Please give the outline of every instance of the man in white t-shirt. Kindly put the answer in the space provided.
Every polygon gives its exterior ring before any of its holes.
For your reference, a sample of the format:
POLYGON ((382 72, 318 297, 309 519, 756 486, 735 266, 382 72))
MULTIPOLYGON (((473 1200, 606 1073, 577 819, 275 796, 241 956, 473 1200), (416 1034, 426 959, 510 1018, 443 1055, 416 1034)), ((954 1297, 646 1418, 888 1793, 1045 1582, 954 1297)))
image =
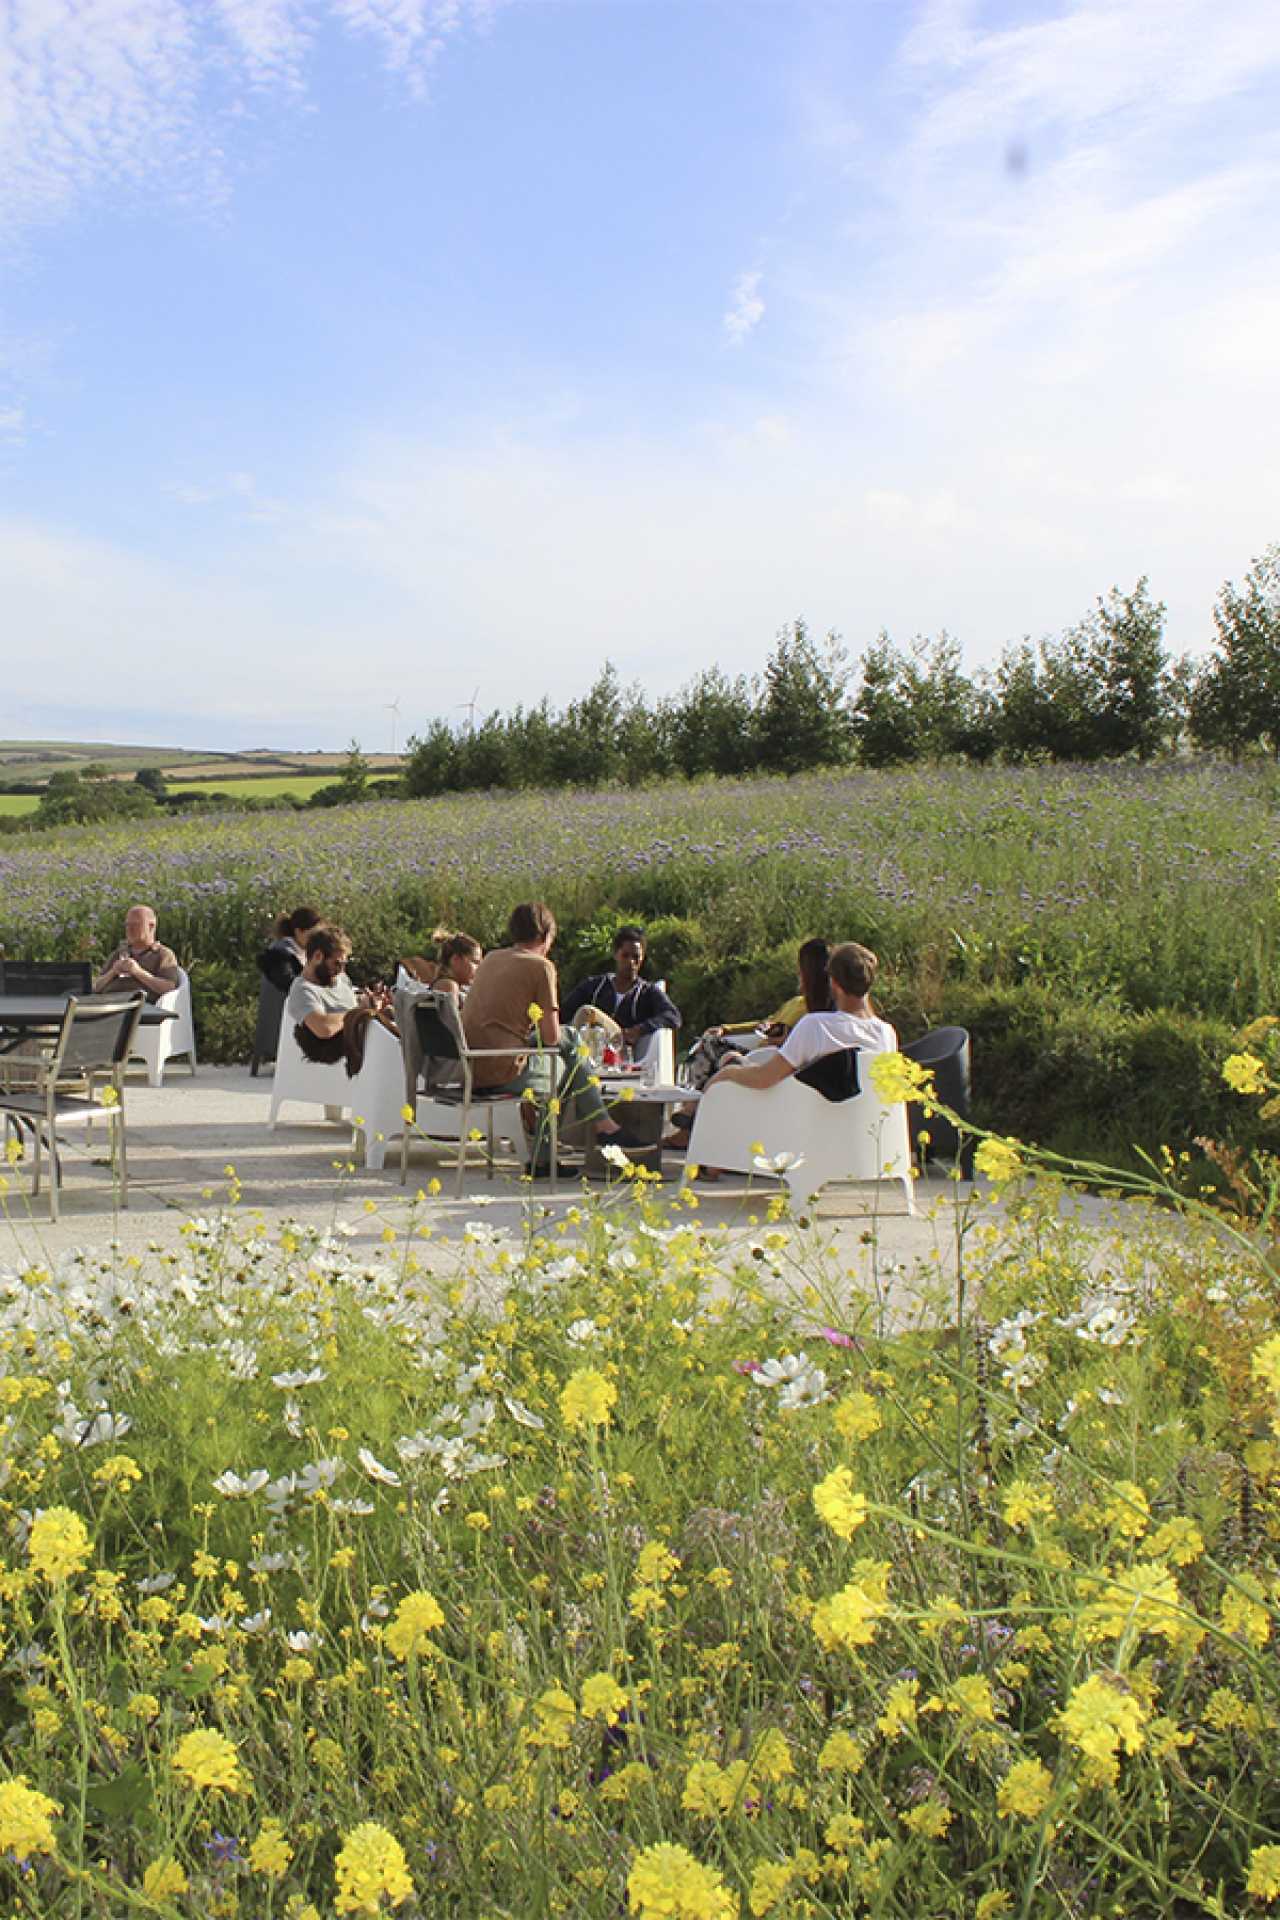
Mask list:
POLYGON ((285 1016, 291 1024, 304 1026, 318 1039, 330 1039, 341 1032, 346 1014, 360 1006, 380 1012, 387 995, 363 991, 358 995, 345 971, 351 947, 340 929, 319 928, 308 939, 304 971, 293 982, 286 999, 285 1016))
POLYGON ((749 1061, 724 1067, 709 1081, 706 1091, 721 1083, 734 1083, 760 1090, 776 1084, 827 1055, 856 1048, 872 1052, 896 1051, 899 1042, 894 1027, 875 1013, 869 998, 878 968, 878 959, 869 949, 851 941, 834 947, 828 963, 836 1010, 805 1014, 799 1019, 781 1047, 756 1049, 749 1061))

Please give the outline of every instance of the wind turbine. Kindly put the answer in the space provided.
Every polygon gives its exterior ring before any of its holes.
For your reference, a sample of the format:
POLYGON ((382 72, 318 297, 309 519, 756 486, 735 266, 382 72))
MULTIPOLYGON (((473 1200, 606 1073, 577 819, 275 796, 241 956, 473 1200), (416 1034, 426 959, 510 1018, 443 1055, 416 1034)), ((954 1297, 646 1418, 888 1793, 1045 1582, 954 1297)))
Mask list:
POLYGON ((386 710, 390 712, 392 716, 391 726, 392 730, 392 739, 391 750, 393 758, 397 751, 397 728, 400 712, 400 699, 398 696, 392 703, 386 703, 386 710))
POLYGON ((477 684, 470 702, 459 703, 459 710, 468 710, 469 718, 469 731, 474 732, 474 721, 480 688, 477 684))

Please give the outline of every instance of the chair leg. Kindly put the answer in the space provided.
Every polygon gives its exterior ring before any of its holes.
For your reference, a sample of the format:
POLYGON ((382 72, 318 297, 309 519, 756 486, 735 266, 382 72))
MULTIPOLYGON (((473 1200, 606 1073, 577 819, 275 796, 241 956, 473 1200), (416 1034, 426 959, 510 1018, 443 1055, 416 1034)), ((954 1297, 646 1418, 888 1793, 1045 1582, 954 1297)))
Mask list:
POLYGON ((495 1111, 495 1104, 491 1101, 489 1105, 488 1124, 488 1177, 491 1182, 495 1177, 495 1162, 496 1152, 494 1127, 495 1111))
POLYGON ((250 1076, 254 1078, 258 1076, 260 1063, 260 1058, 256 1052, 251 1055, 250 1068, 250 1076))
POLYGON ((469 1098, 464 1097, 461 1113, 460 1130, 456 1171, 455 1193, 458 1197, 462 1196, 465 1170, 465 1158, 468 1140, 471 1108, 469 1098))
POLYGON ((113 1149, 119 1192, 119 1205, 127 1210, 129 1203, 129 1191, 125 1123, 122 1107, 117 1106, 111 1112, 111 1129, 113 1149))

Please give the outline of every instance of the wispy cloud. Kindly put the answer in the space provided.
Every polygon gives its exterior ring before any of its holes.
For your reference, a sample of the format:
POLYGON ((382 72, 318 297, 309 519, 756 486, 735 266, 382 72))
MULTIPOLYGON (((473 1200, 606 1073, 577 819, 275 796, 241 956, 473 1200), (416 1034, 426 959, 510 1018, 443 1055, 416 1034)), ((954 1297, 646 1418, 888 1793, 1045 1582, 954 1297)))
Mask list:
POLYGON ((305 87, 309 55, 320 32, 334 29, 373 41, 386 65, 411 94, 422 94, 432 66, 450 39, 488 20, 496 0, 269 0, 10 0, 0 11, 0 235, 54 219, 105 183, 156 187, 215 199, 226 190, 225 163, 217 134, 218 118, 265 90, 298 92, 305 87))
POLYGON ((741 344, 761 320, 765 311, 765 304, 759 293, 762 276, 758 270, 741 274, 735 282, 729 305, 723 317, 723 326, 726 337, 734 345, 741 344))

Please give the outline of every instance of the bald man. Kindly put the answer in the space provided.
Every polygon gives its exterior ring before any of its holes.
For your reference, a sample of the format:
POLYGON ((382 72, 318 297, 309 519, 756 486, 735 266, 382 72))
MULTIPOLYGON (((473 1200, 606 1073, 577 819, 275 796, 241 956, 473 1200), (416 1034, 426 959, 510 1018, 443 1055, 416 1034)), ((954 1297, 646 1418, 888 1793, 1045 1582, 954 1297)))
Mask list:
POLYGON ((173 950, 156 941, 157 921, 153 908, 137 904, 128 911, 125 923, 125 940, 92 983, 94 994, 125 994, 142 990, 152 1002, 178 986, 178 965, 173 950))

